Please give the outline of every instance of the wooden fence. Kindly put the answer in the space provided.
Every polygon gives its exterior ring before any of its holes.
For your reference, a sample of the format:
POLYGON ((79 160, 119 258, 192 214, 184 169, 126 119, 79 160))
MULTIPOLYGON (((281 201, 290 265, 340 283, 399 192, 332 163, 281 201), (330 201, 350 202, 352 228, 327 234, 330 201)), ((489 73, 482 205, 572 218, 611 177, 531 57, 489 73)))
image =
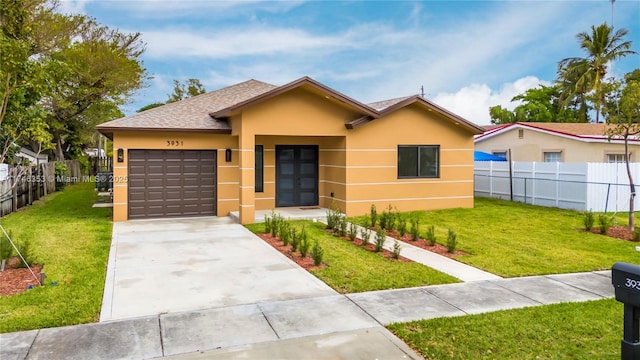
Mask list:
POLYGON ((31 166, 22 166, 10 168, 8 178, 4 180, 0 181, 0 216, 4 216, 32 203, 37 200, 64 187, 68 183, 74 183, 89 180, 89 177, 82 175, 80 165, 77 160, 68 160, 61 162, 52 162, 31 166), (68 172, 64 175, 56 177, 55 169, 56 163, 62 163, 67 166, 68 172))

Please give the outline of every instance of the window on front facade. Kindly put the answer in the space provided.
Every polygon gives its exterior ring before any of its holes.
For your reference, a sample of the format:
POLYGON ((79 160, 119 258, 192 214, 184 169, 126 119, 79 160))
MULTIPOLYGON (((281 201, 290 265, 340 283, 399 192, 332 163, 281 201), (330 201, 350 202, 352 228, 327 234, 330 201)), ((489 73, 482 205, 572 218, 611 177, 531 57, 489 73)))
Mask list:
POLYGON ((607 159, 608 163, 624 163, 625 161, 625 155, 623 154, 607 154, 607 159))
POLYGON ((417 145, 407 146, 403 145, 398 147, 398 178, 413 178, 417 177, 432 178, 439 177, 439 145, 417 145))
POLYGON ((264 192, 264 163, 263 159, 264 152, 263 145, 256 145, 255 148, 255 192, 264 192))
POLYGON ((544 162, 562 162, 562 153, 560 152, 544 152, 544 162))

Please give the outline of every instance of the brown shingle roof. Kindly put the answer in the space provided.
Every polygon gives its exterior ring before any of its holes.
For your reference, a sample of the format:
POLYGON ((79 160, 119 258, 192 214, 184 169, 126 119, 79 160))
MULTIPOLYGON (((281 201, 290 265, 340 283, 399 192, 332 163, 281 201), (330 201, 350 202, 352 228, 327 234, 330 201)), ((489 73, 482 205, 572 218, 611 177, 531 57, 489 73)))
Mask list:
POLYGON ((413 96, 404 96, 406 97, 402 97, 391 99, 366 104, 370 107, 378 111, 382 111, 387 108, 392 106, 405 100, 412 97, 413 96))
POLYGON ((209 114, 213 112, 247 100, 265 93, 278 87, 277 86, 251 79, 241 83, 182 100, 144 111, 140 113, 101 124, 96 127, 101 132, 110 135, 115 130, 131 130, 135 129, 148 130, 208 130, 222 132, 229 132, 230 128, 227 122, 215 120, 209 114))

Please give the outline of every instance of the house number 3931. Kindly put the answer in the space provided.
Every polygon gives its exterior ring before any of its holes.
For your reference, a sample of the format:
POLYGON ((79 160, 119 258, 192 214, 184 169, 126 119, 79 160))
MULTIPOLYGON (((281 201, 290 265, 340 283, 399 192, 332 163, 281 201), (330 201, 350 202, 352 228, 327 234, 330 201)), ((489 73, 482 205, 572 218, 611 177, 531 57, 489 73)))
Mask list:
POLYGON ((166 140, 166 146, 168 147, 172 147, 183 146, 183 141, 181 140, 166 140))
POLYGON ((628 289, 629 288, 640 291, 640 281, 638 281, 633 279, 625 278, 625 285, 628 289))

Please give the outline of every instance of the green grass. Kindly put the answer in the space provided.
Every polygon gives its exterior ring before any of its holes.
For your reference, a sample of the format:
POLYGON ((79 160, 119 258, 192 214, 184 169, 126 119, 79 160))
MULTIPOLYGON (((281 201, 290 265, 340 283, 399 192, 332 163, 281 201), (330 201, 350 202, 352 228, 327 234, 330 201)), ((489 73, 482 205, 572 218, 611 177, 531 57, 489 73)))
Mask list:
MULTIPOLYGON (((324 224, 307 221, 292 221, 293 227, 300 228, 304 225, 312 242, 317 238, 324 251, 323 261, 329 265, 325 268, 310 272, 340 293, 349 293, 440 284, 457 282, 457 279, 418 263, 401 262, 387 259, 378 254, 367 251, 346 240, 337 238, 324 231, 324 224)), ((264 232, 264 223, 247 225, 250 230, 256 233, 264 232)))
MULTIPOLYGON (((640 253, 635 251, 636 243, 615 239, 597 234, 587 233, 583 230, 583 213, 574 211, 543 207, 489 198, 475 198, 475 208, 464 209, 460 208, 443 210, 410 212, 403 215, 408 219, 412 216, 419 216, 421 232, 424 236, 429 225, 435 225, 438 242, 445 245, 447 230, 450 228, 458 234, 458 249, 470 255, 457 257, 457 260, 501 276, 508 277, 589 271, 608 269, 617 261, 636 263, 640 262, 640 253)), ((348 219, 360 224, 364 222, 365 216, 348 219)))
POLYGON ((619 359, 622 331, 623 305, 611 299, 580 303, 567 303, 459 317, 435 319, 388 325, 389 329, 428 359, 594 359, 619 359))
POLYGON ((19 295, 0 298, 0 332, 7 332, 93 322, 98 320, 104 285, 107 261, 111 237, 111 208, 91 208, 96 198, 92 183, 84 183, 66 187, 64 191, 50 195, 33 205, 2 218, 0 222, 12 235, 17 242, 29 238, 38 262, 44 264, 43 271, 49 276, 45 281, 46 286, 33 289, 19 295), (53 281, 57 282, 56 287, 49 284, 53 281))

